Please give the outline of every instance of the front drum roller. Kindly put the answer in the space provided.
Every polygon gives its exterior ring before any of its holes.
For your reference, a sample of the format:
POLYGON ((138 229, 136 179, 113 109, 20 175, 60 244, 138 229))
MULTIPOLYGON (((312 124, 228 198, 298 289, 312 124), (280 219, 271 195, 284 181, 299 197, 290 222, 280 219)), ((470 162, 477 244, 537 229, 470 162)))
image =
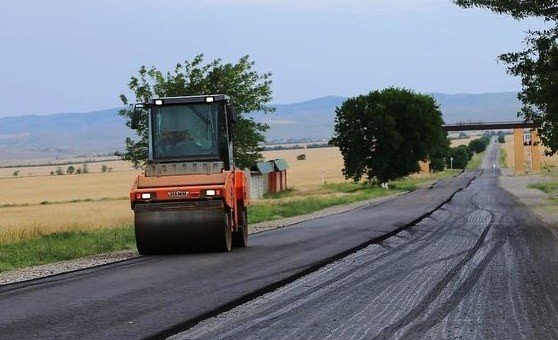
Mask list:
POLYGON ((136 242, 139 253, 145 255, 149 254, 209 251, 230 251, 232 242, 232 234, 229 219, 222 201, 216 200, 208 201, 194 201, 170 203, 157 203, 137 204, 134 209, 135 213, 135 230, 136 242))

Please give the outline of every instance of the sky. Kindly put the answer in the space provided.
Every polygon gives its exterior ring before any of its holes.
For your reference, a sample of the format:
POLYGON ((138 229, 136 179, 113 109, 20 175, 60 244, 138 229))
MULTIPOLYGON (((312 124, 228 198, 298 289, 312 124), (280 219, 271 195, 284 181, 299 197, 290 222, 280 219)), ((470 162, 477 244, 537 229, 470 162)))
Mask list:
POLYGON ((64 112, 85 112, 120 106, 119 94, 128 94, 127 81, 143 65, 154 65, 163 70, 169 70, 177 63, 203 53, 207 59, 221 58, 227 62, 234 62, 244 55, 250 55, 258 71, 273 73, 274 103, 292 103, 329 95, 352 96, 391 86, 407 87, 421 92, 470 93, 517 91, 521 88, 519 80, 506 74, 504 65, 498 63, 497 55, 522 49, 525 30, 540 28, 540 23, 534 20, 518 21, 480 9, 462 9, 447 0, 115 0, 0 0, 0 117, 27 114, 44 114, 64 112))

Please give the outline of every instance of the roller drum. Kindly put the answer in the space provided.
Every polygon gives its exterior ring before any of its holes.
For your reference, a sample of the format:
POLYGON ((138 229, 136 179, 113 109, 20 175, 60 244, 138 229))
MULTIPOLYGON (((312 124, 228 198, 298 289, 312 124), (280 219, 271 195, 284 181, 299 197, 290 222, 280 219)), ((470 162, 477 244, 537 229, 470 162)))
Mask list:
POLYGON ((217 200, 210 200, 208 201, 198 201, 167 203, 157 203, 137 204, 134 209, 135 213, 135 230, 137 247, 140 254, 172 253, 198 251, 229 251, 231 247, 231 231, 223 201, 217 200))

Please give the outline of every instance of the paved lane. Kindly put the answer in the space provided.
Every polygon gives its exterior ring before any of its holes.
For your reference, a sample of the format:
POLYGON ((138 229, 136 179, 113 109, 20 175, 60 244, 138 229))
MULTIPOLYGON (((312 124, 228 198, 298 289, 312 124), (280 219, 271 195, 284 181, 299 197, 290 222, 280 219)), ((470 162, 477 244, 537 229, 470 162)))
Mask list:
POLYGON ((225 310, 304 275, 332 261, 367 245, 372 241, 394 233, 401 228, 430 213, 471 182, 475 173, 466 173, 456 178, 439 182, 434 188, 419 190, 394 200, 375 205, 362 207, 349 212, 310 221, 286 228, 260 233, 251 237, 251 247, 226 254, 201 254, 147 257, 20 284, 0 286, 0 339, 67 338, 131 339, 172 334, 185 329, 219 310, 225 310))
POLYGON ((419 338, 486 339, 558 339, 558 240, 551 228, 543 224, 509 194, 498 187, 498 170, 491 170, 492 163, 496 163, 497 150, 491 145, 483 164, 487 170, 466 189, 457 194, 453 200, 415 226, 405 230, 379 244, 372 245, 331 264, 284 287, 199 324, 174 338, 310 339, 415 339, 419 338))

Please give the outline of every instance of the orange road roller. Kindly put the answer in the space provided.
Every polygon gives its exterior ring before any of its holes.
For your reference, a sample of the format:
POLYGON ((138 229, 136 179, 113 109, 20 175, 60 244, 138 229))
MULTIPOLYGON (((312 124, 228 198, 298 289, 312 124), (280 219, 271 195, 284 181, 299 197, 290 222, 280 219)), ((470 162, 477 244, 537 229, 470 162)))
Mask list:
POLYGON ((232 137, 237 119, 233 106, 227 95, 208 95, 155 98, 146 103, 136 104, 132 113, 131 128, 136 129, 147 121, 149 158, 143 173, 137 176, 130 192, 131 207, 135 213, 134 222, 137 248, 140 254, 203 251, 230 251, 232 247, 247 247, 248 241, 247 206, 249 202, 247 180, 244 172, 234 167, 232 137))

